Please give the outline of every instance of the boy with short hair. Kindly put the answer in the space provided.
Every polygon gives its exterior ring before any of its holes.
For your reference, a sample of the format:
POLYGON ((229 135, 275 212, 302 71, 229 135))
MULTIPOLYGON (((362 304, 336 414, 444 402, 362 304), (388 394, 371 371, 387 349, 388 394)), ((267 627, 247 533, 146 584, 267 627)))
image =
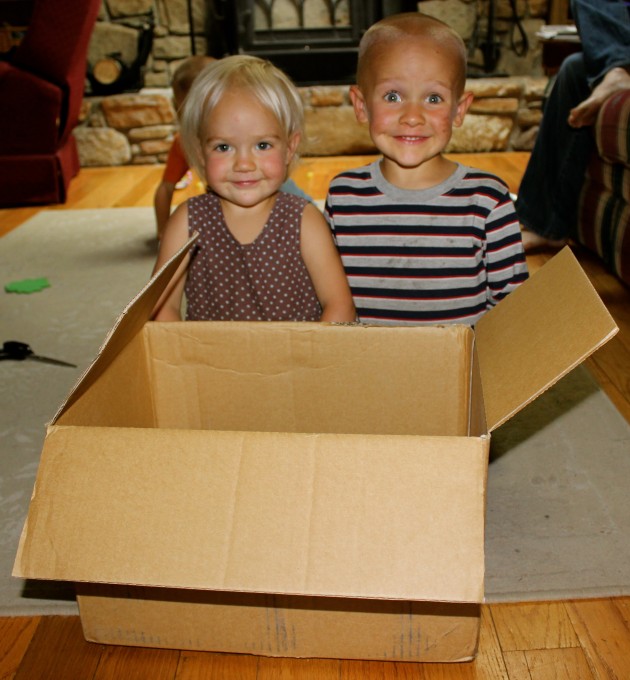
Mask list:
POLYGON ((443 155, 454 128, 461 125, 473 98, 466 90, 466 49, 459 35, 443 22, 415 11, 385 18, 371 27, 360 41, 357 83, 349 91, 358 121, 368 124, 371 137, 383 157, 369 165, 339 174, 331 183, 326 203, 326 217, 335 234, 360 319, 365 322, 396 325, 461 323, 474 325, 483 314, 528 277, 518 221, 506 184, 496 176, 452 162, 443 155))
MULTIPOLYGON (((156 220, 157 238, 161 239, 167 221, 171 213, 173 196, 178 184, 186 175, 189 171, 189 165, 181 146, 179 132, 174 138, 169 152, 161 181, 154 194, 154 207, 156 220)), ((172 82, 173 102, 178 116, 187 95, 197 75, 209 64, 216 60, 212 57, 201 55, 195 55, 185 59, 174 71, 172 82)))

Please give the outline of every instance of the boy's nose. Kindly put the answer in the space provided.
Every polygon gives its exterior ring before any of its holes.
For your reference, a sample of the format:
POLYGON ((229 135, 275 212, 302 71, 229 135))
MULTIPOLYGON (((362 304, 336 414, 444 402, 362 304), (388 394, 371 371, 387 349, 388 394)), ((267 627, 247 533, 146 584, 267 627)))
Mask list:
POLYGON ((410 125, 418 125, 424 123, 424 111, 422 105, 419 103, 410 102, 404 107, 400 120, 404 123, 410 125))

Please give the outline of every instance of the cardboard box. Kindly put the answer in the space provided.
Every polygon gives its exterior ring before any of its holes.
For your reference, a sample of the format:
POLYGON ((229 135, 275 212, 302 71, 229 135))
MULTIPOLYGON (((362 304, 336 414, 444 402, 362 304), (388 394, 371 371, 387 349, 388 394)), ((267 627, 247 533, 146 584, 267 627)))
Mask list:
POLYGON ((152 308, 183 257, 184 251, 165 267, 123 313, 97 357, 49 425, 29 513, 15 562, 16 577, 75 581, 85 638, 102 643, 289 656, 428 661, 464 661, 476 656, 484 579, 484 522, 490 433, 616 333, 616 326, 568 248, 481 320, 475 331, 463 326, 390 328, 309 323, 147 322, 152 308))

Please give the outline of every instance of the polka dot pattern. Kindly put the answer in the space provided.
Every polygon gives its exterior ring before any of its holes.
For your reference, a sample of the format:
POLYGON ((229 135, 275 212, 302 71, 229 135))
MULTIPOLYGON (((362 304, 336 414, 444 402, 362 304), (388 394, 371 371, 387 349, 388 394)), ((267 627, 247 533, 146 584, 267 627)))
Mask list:
POLYGON ((195 246, 187 276, 185 291, 187 306, 186 319, 191 320, 312 321, 321 318, 321 308, 300 251, 301 218, 307 200, 294 195, 280 192, 265 225, 255 242, 241 245, 234 237, 226 224, 218 197, 210 193, 188 199, 188 214, 189 232, 198 231, 200 235, 195 246))

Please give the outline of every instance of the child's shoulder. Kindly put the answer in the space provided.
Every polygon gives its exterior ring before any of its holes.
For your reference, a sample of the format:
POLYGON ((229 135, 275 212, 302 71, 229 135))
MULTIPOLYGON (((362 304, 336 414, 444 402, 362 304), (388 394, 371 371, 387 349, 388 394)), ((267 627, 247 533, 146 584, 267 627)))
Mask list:
POLYGON ((479 169, 474 167, 461 165, 463 171, 461 181, 470 184, 476 184, 483 188, 484 186, 504 192, 508 192, 508 185, 503 179, 496 175, 487 171, 479 169))
POLYGON ((292 208, 301 212, 309 205, 312 201, 308 195, 300 189, 296 184, 287 186, 283 186, 277 194, 276 200, 274 204, 274 210, 278 211, 287 208, 292 208))
POLYGON ((373 171, 376 161, 356 168, 351 168, 338 173, 331 182, 331 186, 334 184, 342 184, 348 182, 367 182, 373 180, 374 175, 373 171))

